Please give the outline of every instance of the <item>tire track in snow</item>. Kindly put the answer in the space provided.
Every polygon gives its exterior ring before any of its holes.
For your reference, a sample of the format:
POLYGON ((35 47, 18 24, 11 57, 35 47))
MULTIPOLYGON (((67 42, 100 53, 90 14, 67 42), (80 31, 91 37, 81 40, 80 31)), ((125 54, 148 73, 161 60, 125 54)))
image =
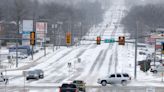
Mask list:
POLYGON ((116 72, 117 72, 118 60, 118 50, 116 45, 115 56, 115 60, 114 58, 116 65, 115 64, 116 72))
POLYGON ((112 53, 110 58, 109 59, 109 64, 107 65, 109 65, 108 69, 108 73, 110 73, 112 63, 113 57, 113 53, 112 53))
MULTIPOLYGON (((35 64, 30 65, 26 65, 29 67, 27 68, 26 66, 26 69, 31 69, 29 68, 35 67, 39 64, 43 63, 45 61, 43 60, 40 62, 35 62, 38 64, 33 65, 35 64)), ((23 77, 23 75, 18 75, 20 76, 17 76, 10 78, 10 82, 11 81, 17 80, 23 77)), ((56 52, 54 53, 59 53, 64 50, 62 49, 56 52)), ((54 55, 53 54, 48 57, 50 60, 54 55)), ((22 70, 22 68, 19 69, 22 70)), ((38 59, 39 60, 42 58, 38 59)), ((29 83, 31 83, 30 81, 29 83)), ((25 69, 25 68, 24 67, 24 69, 25 69)))
MULTIPOLYGON (((50 71, 51 73, 59 71, 60 68, 64 67, 64 64, 63 63, 60 63, 61 64, 55 67, 54 69, 50 71)), ((64 79, 66 79, 68 76, 62 76, 57 79, 57 80, 55 80, 56 82, 60 83, 60 82, 62 82, 64 79)), ((62 55, 62 57, 59 58, 59 59, 57 59, 59 61, 65 57, 67 57, 67 55, 72 52, 75 51, 75 50, 71 50, 71 52, 68 52, 63 55, 62 55)), ((81 56, 85 52, 85 50, 81 50, 76 56, 77 57, 81 56)), ((53 77, 57 75, 51 76, 50 78, 47 79, 52 79, 53 77)), ((76 49, 76 51, 79 50, 81 47, 80 48, 76 49)), ((67 62, 64 62, 64 63, 67 63, 67 62)), ((61 73, 61 74, 64 74, 64 73, 61 73)), ((59 62, 58 62, 59 63, 59 62)))
POLYGON ((95 68, 95 67, 99 61, 100 57, 102 57, 102 53, 104 53, 104 49, 103 51, 102 49, 94 62, 91 67, 89 71, 88 75, 91 74, 92 74, 92 73, 95 68))
MULTIPOLYGON (((71 80, 75 79, 80 76, 81 76, 83 69, 79 71, 78 70, 75 74, 74 72, 74 75, 70 78, 68 80, 72 81, 71 80)), ((83 50, 82 49, 81 53, 80 53, 75 57, 80 57, 87 49, 83 50)), ((92 45, 92 46, 88 48, 93 49, 97 47, 97 45, 92 45)))
POLYGON ((110 44, 103 54, 98 67, 97 70, 98 71, 99 71, 105 60, 105 58, 107 54, 108 51, 112 49, 110 49, 111 47, 111 46, 110 44))

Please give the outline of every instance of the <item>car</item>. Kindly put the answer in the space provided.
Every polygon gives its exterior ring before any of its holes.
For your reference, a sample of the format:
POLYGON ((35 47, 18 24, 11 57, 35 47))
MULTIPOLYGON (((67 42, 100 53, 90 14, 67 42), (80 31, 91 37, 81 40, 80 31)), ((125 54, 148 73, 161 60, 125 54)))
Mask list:
MULTIPOLYGON (((17 57, 23 59, 27 58, 28 56, 28 55, 21 52, 17 52, 18 56, 17 57)), ((16 52, 10 52, 8 56, 13 58, 17 58, 16 57, 16 52)))
POLYGON ((44 71, 40 69, 35 69, 35 71, 39 74, 39 78, 43 79, 44 77, 44 71))
POLYGON ((61 87, 59 87, 59 92, 80 92, 78 88, 75 84, 71 83, 70 84, 66 83, 63 83, 61 87))
POLYGON ((33 79, 34 79, 38 80, 39 78, 39 76, 38 72, 34 71, 30 70, 32 71, 27 71, 26 76, 26 80, 33 79))
POLYGON ((4 83, 7 84, 8 83, 8 79, 7 76, 5 76, 1 74, 0 77, 0 83, 4 83))
POLYGON ((117 74, 112 74, 105 76, 107 77, 99 78, 97 82, 99 82, 97 83, 103 85, 101 86, 106 86, 108 84, 122 84, 123 86, 127 85, 128 82, 130 82, 131 78, 129 75, 130 74, 124 73, 115 73, 117 74))
POLYGON ((152 66, 150 72, 152 72, 156 74, 156 73, 160 72, 164 72, 164 66, 162 65, 157 65, 153 67, 152 66))
POLYGON ((78 87, 79 91, 86 92, 85 88, 86 88, 85 84, 87 84, 83 81, 81 80, 74 80, 73 83, 78 87))

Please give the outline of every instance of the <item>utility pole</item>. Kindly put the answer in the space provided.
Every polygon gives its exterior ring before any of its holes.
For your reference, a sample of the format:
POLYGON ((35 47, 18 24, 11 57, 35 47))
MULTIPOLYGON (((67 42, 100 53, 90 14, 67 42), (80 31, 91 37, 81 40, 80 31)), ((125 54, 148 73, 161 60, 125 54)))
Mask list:
POLYGON ((54 24, 52 24, 52 28, 53 38, 53 51, 54 53, 54 48, 55 40, 54 42, 55 38, 54 40, 55 36, 54 24))
MULTIPOLYGON (((18 39, 16 39, 16 67, 18 67, 18 39)), ((18 16, 17 23, 17 28, 16 37, 18 37, 19 33, 19 22, 20 18, 18 16)))
POLYGON ((135 32, 135 66, 134 69, 135 67, 134 72, 134 79, 138 78, 137 77, 137 48, 138 36, 138 21, 136 22, 137 28, 137 30, 135 32))
POLYGON ((46 56, 46 23, 44 21, 44 56, 46 56))
POLYGON ((53 51, 54 53, 54 49, 56 41, 55 36, 56 38, 55 31, 57 28, 57 24, 54 25, 53 23, 52 26, 53 32, 52 30, 53 34, 53 51))

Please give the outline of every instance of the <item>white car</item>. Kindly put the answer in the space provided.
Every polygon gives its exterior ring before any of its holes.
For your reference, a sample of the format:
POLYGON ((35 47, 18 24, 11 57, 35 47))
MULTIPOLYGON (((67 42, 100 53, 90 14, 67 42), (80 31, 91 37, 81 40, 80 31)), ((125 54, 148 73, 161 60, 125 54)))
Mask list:
POLYGON ((131 77, 126 73, 115 73, 117 74, 113 74, 107 75, 107 76, 103 78, 99 78, 97 82, 103 86, 106 86, 106 84, 122 84, 123 86, 127 84, 129 81, 130 83, 131 77))
POLYGON ((154 67, 153 68, 152 66, 150 71, 154 73, 160 72, 164 72, 164 66, 162 65, 158 65, 154 67))

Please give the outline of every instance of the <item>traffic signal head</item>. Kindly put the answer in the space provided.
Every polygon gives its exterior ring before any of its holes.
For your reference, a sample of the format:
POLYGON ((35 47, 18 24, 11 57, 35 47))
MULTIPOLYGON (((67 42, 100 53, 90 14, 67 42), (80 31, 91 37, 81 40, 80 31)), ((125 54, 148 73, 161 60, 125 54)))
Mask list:
POLYGON ((99 35, 96 40, 97 45, 100 45, 101 43, 101 37, 99 35))
POLYGON ((123 36, 119 36, 118 43, 119 41, 119 45, 125 45, 125 37, 123 36))
POLYGON ((69 45, 71 44, 71 34, 72 33, 68 32, 66 34, 66 44, 69 45))
POLYGON ((35 32, 30 32, 30 45, 35 45, 35 32))

